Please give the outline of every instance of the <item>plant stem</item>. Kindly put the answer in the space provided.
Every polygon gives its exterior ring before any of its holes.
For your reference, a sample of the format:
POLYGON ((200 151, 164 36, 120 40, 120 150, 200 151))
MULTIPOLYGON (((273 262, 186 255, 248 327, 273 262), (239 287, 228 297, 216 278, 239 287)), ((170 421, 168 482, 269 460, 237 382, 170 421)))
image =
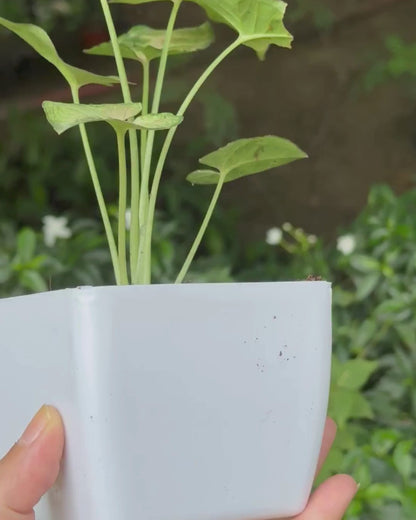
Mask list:
MULTIPOLYGON (((140 216, 140 176, 135 174, 132 168, 131 183, 131 218, 130 241, 130 263, 131 277, 133 284, 136 279, 136 274, 139 252, 140 226, 141 219, 140 216)), ((147 60, 142 62, 143 79, 142 96, 142 114, 147 116, 149 105, 150 68, 150 64, 147 60)), ((145 151, 147 136, 147 130, 144 129, 140 131, 141 137, 141 150, 140 154, 141 162, 141 169, 143 172, 145 151)))
MULTIPOLYGON (((116 282, 119 286, 121 282, 120 266, 118 258, 118 254, 114 236, 107 210, 101 187, 90 144, 85 125, 81 124, 79 127, 85 154, 91 177, 97 200, 101 216, 104 226, 108 243, 114 271, 116 282)), ((72 95, 74 103, 80 104, 78 89, 72 87, 72 95)))
POLYGON ((114 23, 109 6, 107 0, 100 0, 105 20, 109 33, 117 68, 124 100, 125 103, 131 103, 132 100, 127 76, 123 59, 121 53, 117 35, 114 23))
MULTIPOLYGON (((104 16, 109 33, 112 45, 121 86, 123 97, 125 103, 131 103, 132 99, 125 67, 121 52, 117 34, 109 6, 107 0, 100 0, 104 16)), ((138 197, 138 188, 140 173, 138 140, 136 130, 129 130, 129 136, 131 168, 131 172, 132 186, 134 182, 135 194, 131 196, 138 197)), ((133 216, 133 207, 132 210, 132 229, 130 235, 133 247, 130 252, 131 270, 133 271, 136 262, 132 256, 137 255, 137 247, 135 250, 135 242, 138 243, 139 239, 139 225, 137 215, 138 211, 135 210, 135 216, 133 216)))
POLYGON ((118 250, 121 279, 121 285, 128 285, 129 281, 128 279, 126 255, 126 220, 127 198, 127 176, 126 153, 125 140, 126 134, 124 131, 116 130, 119 162, 119 197, 118 220, 118 250))
MULTIPOLYGON (((143 77, 142 102, 142 114, 147 115, 149 111, 149 102, 150 80, 150 64, 147 60, 143 62, 142 61, 143 77)), ((147 135, 148 131, 144 128, 141 132, 141 161, 142 170, 144 170, 144 160, 146 147, 147 135)))
POLYGON ((217 185, 208 209, 203 221, 182 268, 179 273, 175 281, 176 284, 182 283, 182 282, 186 275, 193 260, 211 219, 213 212, 217 203, 222 189, 224 184, 225 178, 225 174, 222 174, 217 185))
MULTIPOLYGON (((149 241, 145 235, 149 229, 148 222, 149 188, 150 174, 153 149, 155 135, 155 131, 149 131, 147 134, 143 163, 140 196, 140 218, 141 226, 145 226, 146 231, 141 233, 138 258, 137 273, 135 282, 142 283, 150 283, 150 275, 151 249, 148 245, 149 241)), ((174 2, 170 17, 166 31, 164 44, 159 64, 151 112, 155 114, 159 112, 162 91, 165 77, 167 61, 169 53, 169 49, 174 28, 177 16, 182 0, 178 0, 174 2)))
MULTIPOLYGON (((146 227, 144 235, 146 241, 145 248, 151 256, 151 240, 153 229, 153 222, 157 196, 161 178, 168 153, 178 127, 175 127, 169 130, 164 142, 157 165, 151 191, 149 205, 148 214, 146 220, 146 227)), ((183 116, 196 95, 205 82, 217 67, 237 48, 241 45, 242 41, 239 37, 234 42, 227 47, 211 64, 203 73, 188 94, 178 111, 178 115, 183 116)))

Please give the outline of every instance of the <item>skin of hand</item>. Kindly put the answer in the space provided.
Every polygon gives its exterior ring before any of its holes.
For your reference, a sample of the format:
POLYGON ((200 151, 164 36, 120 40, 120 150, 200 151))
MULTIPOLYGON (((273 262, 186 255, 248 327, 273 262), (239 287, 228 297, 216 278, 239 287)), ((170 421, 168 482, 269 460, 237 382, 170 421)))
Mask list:
MULTIPOLYGON (((64 445, 64 427, 60 416, 55 408, 45 405, 39 411, 29 425, 20 439, 0 462, 0 520, 34 520, 35 516, 33 509, 43 495, 53 484, 58 476, 64 445)), ((353 479, 347 475, 336 475, 324 482, 312 495, 304 512, 291 520, 340 520, 357 490, 357 486, 353 479)), ((319 460, 318 471, 327 456, 336 434, 336 427, 332 419, 327 419, 319 460)))

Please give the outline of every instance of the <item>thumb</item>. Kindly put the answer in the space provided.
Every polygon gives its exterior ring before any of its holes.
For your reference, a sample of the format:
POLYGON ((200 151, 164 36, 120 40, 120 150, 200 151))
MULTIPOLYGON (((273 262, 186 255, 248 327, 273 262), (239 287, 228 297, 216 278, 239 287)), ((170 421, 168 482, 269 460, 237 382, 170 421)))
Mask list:
POLYGON ((34 520, 34 514, 33 509, 43 495, 53 484, 58 476, 64 443, 64 431, 62 421, 59 414, 55 408, 44 405, 33 419, 19 440, 0 462, 0 520, 34 520))

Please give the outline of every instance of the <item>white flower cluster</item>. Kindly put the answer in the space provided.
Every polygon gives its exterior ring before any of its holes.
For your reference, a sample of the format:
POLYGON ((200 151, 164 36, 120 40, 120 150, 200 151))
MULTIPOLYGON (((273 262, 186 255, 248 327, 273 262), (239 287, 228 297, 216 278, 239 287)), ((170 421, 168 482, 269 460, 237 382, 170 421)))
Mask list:
POLYGON ((43 232, 44 240, 45 244, 49 247, 53 247, 58 239, 67 239, 72 236, 72 232, 68 225, 68 219, 65 217, 56 217, 49 215, 44 217, 43 218, 43 232))
POLYGON ((353 234, 348 234, 346 235, 340 236, 337 240, 337 250, 341 252, 342 254, 347 255, 353 253, 356 247, 356 240, 353 234))
POLYGON ((282 228, 276 227, 270 228, 266 233, 266 244, 273 246, 279 245, 283 239, 283 231, 296 236, 297 235, 306 236, 307 240, 311 245, 317 244, 317 236, 312 234, 306 235, 303 229, 299 228, 295 228, 291 223, 285 222, 282 226, 282 228))

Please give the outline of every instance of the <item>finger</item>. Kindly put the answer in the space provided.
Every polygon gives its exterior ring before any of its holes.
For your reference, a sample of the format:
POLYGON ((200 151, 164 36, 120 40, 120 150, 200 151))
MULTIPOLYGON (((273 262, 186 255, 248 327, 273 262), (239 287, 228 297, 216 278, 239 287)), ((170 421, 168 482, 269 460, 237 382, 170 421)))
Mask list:
POLYGON ((319 457, 315 477, 319 473, 335 439, 337 430, 337 427, 335 423, 332 419, 328 417, 326 421, 319 457))
POLYGON ((307 507, 304 512, 299 515, 295 520, 341 520, 357 491, 357 485, 353 478, 347 475, 337 475, 330 478, 318 487, 311 497, 307 507))
POLYGON ((52 406, 43 406, 32 420, 20 439, 0 462, 0 520, 32 520, 34 516, 33 509, 43 495, 54 483, 58 475, 64 444, 64 429, 59 413, 52 406))

